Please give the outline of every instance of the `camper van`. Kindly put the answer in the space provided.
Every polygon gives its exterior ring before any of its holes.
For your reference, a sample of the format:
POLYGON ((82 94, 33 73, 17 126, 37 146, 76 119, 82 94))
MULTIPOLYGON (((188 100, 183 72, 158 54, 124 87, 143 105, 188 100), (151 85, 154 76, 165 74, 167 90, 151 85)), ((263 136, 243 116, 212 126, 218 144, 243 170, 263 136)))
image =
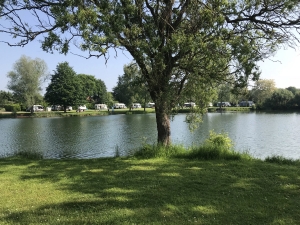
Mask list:
POLYGON ((146 104, 146 107, 149 108, 154 108, 155 107, 155 103, 152 103, 150 102, 146 104))
POLYGON ((141 108, 141 104, 139 103, 133 103, 132 106, 132 108, 141 108))
POLYGON ((107 105, 105 104, 95 104, 95 110, 107 110, 107 105))
POLYGON ((44 111, 44 107, 40 105, 35 105, 31 106, 31 107, 26 110, 28 111, 37 112, 44 111))
POLYGON ((123 103, 115 103, 113 107, 115 109, 120 109, 127 108, 125 104, 123 103))
POLYGON ((218 102, 217 105, 219 107, 229 107, 232 105, 228 102, 218 102))
POLYGON ((193 102, 187 102, 189 103, 184 103, 184 107, 194 107, 197 105, 193 102))

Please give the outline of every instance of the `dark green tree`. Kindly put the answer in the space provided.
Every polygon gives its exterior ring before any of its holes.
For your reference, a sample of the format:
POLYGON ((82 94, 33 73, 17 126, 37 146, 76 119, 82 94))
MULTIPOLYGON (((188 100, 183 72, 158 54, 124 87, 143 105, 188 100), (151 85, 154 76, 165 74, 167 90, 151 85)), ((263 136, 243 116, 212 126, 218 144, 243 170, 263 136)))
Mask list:
POLYGON ((46 89, 45 98, 46 102, 53 105, 61 105, 64 107, 64 111, 66 112, 67 106, 71 106, 79 104, 84 101, 85 97, 82 92, 82 87, 80 81, 75 72, 69 65, 66 61, 58 64, 54 73, 51 77, 51 81, 49 85, 46 89))
POLYGON ((158 0, 151 1, 147 0, 113 0, 109 1, 99 0, 88 1, 33 0, 13 1, 5 0, 3 6, 0 17, 11 22, 12 26, 7 28, 1 26, 0 31, 5 32, 19 38, 17 42, 8 44, 22 46, 44 34, 41 47, 47 51, 57 50, 62 53, 67 53, 70 49, 69 45, 77 38, 75 42, 80 49, 87 52, 86 57, 99 56, 109 57, 108 48, 125 50, 129 52, 141 70, 143 79, 147 84, 150 95, 155 103, 158 138, 158 143, 165 145, 171 144, 170 133, 170 121, 169 117, 173 108, 181 98, 182 91, 186 85, 193 84, 188 80, 197 80, 203 84, 217 84, 228 76, 235 78, 234 86, 239 87, 245 86, 249 79, 257 80, 259 76, 259 70, 257 62, 274 54, 281 44, 294 46, 298 40, 296 35, 300 27, 299 8, 300 4, 298 0, 184 0, 177 1, 169 0, 164 1, 158 0), (29 11, 28 15, 22 11, 29 11), (28 16, 33 14, 36 18, 28 16))
POLYGON ((86 100, 91 103, 104 103, 106 102, 107 94, 107 89, 105 84, 102 80, 98 79, 95 78, 95 76, 83 74, 78 74, 77 76, 80 81, 82 89, 82 91, 81 89, 83 95, 86 96, 86 100))
POLYGON ((0 105, 6 104, 13 103, 14 100, 13 95, 12 93, 7 91, 8 92, 0 90, 0 105))
POLYGON ((290 91, 286 89, 277 89, 272 93, 271 97, 265 100, 264 105, 265 108, 278 109, 289 109, 292 107, 293 103, 294 94, 290 91))
POLYGON ((145 105, 147 101, 151 101, 151 98, 147 89, 147 85, 142 79, 142 75, 140 70, 136 63, 131 63, 129 64, 124 66, 124 73, 123 75, 118 77, 117 85, 113 88, 113 95, 115 99, 116 100, 125 104, 129 107, 135 102, 142 103, 140 104, 145 105))
POLYGON ((41 99, 41 95, 40 93, 42 89, 41 87, 42 83, 46 80, 47 76, 47 66, 45 62, 39 58, 33 59, 29 57, 25 56, 21 56, 21 58, 13 65, 13 70, 8 73, 7 76, 9 79, 7 87, 11 90, 14 96, 14 99, 24 107, 28 107, 35 104, 40 103, 41 99))
POLYGON ((286 89, 290 91, 295 95, 298 90, 296 87, 291 86, 287 88, 286 89))
POLYGON ((300 109, 300 90, 299 90, 297 91, 296 91, 293 102, 294 106, 298 109, 300 109))

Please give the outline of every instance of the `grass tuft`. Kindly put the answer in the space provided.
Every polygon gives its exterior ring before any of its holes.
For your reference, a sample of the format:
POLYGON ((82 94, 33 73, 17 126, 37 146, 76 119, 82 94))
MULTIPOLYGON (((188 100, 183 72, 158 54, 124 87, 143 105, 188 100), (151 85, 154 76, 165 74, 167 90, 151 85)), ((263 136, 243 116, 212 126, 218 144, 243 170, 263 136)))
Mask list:
POLYGON ((19 151, 14 154, 14 155, 21 158, 28 159, 36 160, 43 159, 43 154, 41 152, 25 151, 19 151))
POLYGON ((272 157, 267 157, 265 160, 265 162, 280 164, 285 165, 291 165, 298 164, 300 161, 298 160, 289 159, 285 158, 282 156, 270 156, 272 157))
POLYGON ((153 145, 148 144, 144 144, 141 148, 136 151, 135 152, 133 156, 139 158, 149 159, 152 158, 173 158, 177 156, 182 155, 186 153, 186 149, 183 146, 179 145, 175 145, 167 146, 157 145, 153 144, 153 145))

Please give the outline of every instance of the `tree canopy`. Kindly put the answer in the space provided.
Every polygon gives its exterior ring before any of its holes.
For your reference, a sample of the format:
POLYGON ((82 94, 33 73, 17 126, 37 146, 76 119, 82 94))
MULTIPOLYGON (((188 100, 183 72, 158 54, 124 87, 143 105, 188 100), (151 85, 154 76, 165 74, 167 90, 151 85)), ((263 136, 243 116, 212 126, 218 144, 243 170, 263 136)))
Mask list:
POLYGON ((1 104, 13 103, 14 100, 13 95, 12 93, 0 90, 0 104, 3 105, 1 104))
POLYGON ((80 80, 76 76, 75 71, 71 68, 67 62, 64 62, 57 65, 56 70, 52 76, 51 81, 47 88, 46 87, 45 100, 49 103, 55 105, 62 105, 64 108, 65 113, 67 106, 71 106, 77 104, 83 100, 84 96, 82 96, 80 80))
POLYGON ((148 91, 147 90, 146 84, 142 79, 142 75, 137 64, 133 63, 124 66, 124 73, 123 75, 118 77, 117 85, 113 88, 113 95, 115 99, 116 100, 125 104, 129 107, 135 102, 143 104, 147 104, 147 101, 152 101, 148 91))
POLYGON ((257 81, 256 81, 254 86, 252 90, 251 89, 251 94, 255 103, 259 107, 261 107, 267 99, 271 97, 273 93, 276 89, 276 85, 274 80, 270 79, 261 79, 257 81))
POLYGON ((36 58, 37 59, 32 59, 26 56, 21 56, 19 60, 17 60, 13 66, 13 71, 8 72, 7 76, 9 79, 7 87, 11 90, 14 96, 14 99, 24 107, 28 107, 41 101, 41 95, 40 93, 42 89, 42 84, 45 80, 47 76, 47 67, 46 63, 42 59, 36 58))
POLYGON ((57 50, 62 53, 67 53, 70 49, 70 44, 74 41, 75 45, 87 53, 86 57, 99 56, 109 58, 108 49, 113 48, 128 51, 134 59, 141 71, 152 99, 155 103, 158 138, 158 142, 164 145, 171 144, 169 114, 179 100, 184 89, 189 87, 197 93, 198 87, 209 85, 216 85, 234 77, 233 83, 237 88, 247 85, 248 79, 258 80, 259 74, 258 61, 270 56, 282 45, 293 46, 298 42, 298 35, 300 24, 299 10, 300 5, 299 1, 291 0, 183 0, 176 1, 168 0, 134 0, 98 0, 88 1, 33 0, 15 1, 5 0, 0 15, 11 22, 11 26, 7 28, 1 26, 0 30, 18 38, 16 42, 7 44, 22 46, 35 39, 39 36, 43 36, 42 47, 45 51, 52 51, 57 50), (191 88, 195 84, 202 84, 197 87, 191 88))
POLYGON ((106 103, 107 99, 107 89, 105 84, 102 80, 94 78, 96 77, 92 75, 80 74, 78 74, 77 77, 80 81, 82 96, 85 96, 85 99, 91 102, 96 103, 106 103))

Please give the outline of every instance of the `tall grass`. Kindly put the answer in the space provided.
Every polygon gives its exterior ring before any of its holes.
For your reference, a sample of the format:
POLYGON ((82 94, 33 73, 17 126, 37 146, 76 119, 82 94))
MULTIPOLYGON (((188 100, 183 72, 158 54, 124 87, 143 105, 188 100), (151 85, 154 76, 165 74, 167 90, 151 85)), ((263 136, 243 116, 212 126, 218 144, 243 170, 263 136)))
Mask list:
POLYGON ((233 149, 233 143, 226 133, 220 133, 218 134, 213 131, 211 131, 208 139, 200 146, 193 146, 187 148, 181 145, 161 146, 163 145, 153 145, 145 144, 132 155, 138 158, 147 158, 145 159, 154 158, 176 158, 197 159, 214 160, 221 159, 232 160, 236 160, 245 159, 250 160, 251 158, 250 154, 238 152, 233 149))
POLYGON ((36 160, 42 159, 44 158, 42 153, 41 152, 37 152, 29 150, 23 150, 16 152, 14 155, 21 158, 25 159, 29 159, 36 160))
POLYGON ((300 161, 300 160, 296 160, 284 158, 283 156, 269 156, 271 157, 267 157, 264 161, 266 162, 279 164, 286 165, 291 165, 298 164, 300 161))

